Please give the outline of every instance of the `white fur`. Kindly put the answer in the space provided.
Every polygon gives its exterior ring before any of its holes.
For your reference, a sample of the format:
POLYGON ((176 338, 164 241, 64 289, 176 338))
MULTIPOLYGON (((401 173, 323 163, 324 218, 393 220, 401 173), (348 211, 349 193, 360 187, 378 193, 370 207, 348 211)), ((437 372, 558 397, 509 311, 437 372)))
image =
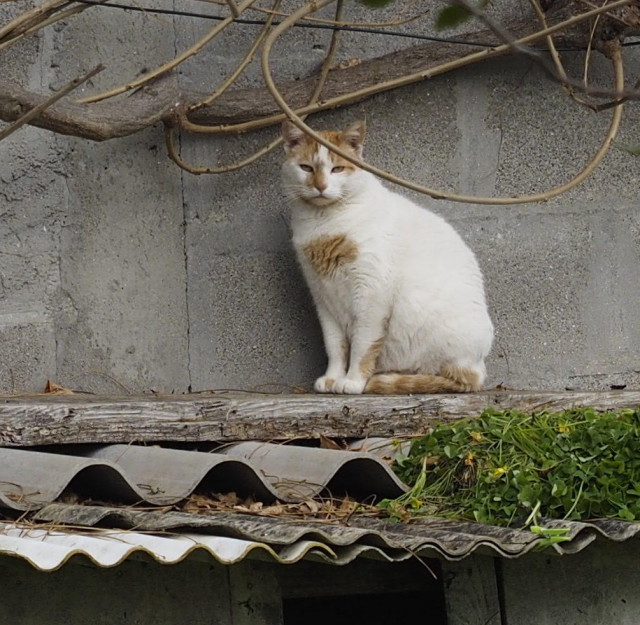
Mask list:
POLYGON ((322 328, 328 359, 327 373, 316 381, 315 388, 318 392, 362 393, 367 382, 360 369, 362 359, 374 341, 385 338, 377 362, 376 372, 396 372, 438 374, 443 366, 453 366, 476 372, 481 384, 485 378, 485 359, 492 347, 493 327, 486 306, 482 275, 473 253, 454 229, 439 216, 384 187, 374 176, 358 168, 353 172, 331 173, 332 163, 328 149, 322 148, 315 153, 314 167, 321 167, 327 175, 328 187, 321 193, 308 182, 308 177, 291 152, 282 169, 284 191, 291 204, 293 243, 305 277, 314 299, 322 328), (358 248, 357 260, 343 265, 331 276, 321 277, 315 272, 303 251, 305 245, 324 235, 346 235, 358 248), (344 340, 350 345, 349 362, 344 362, 344 340))

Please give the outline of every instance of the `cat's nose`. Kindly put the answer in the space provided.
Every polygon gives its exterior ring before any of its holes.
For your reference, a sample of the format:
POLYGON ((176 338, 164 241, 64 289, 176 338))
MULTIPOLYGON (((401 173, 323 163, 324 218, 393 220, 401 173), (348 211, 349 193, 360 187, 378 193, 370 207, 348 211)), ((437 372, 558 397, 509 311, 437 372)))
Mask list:
POLYGON ((324 192, 327 188, 328 184, 326 180, 322 178, 316 178, 314 182, 315 187, 320 193, 324 192))

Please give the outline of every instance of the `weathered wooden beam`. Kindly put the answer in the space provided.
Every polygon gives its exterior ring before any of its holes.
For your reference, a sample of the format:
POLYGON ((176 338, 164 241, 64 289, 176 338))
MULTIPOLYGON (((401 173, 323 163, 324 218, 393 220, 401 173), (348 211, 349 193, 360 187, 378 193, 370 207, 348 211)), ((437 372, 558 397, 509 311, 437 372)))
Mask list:
POLYGON ((243 393, 217 393, 174 396, 103 397, 80 395, 15 397, 11 396, 0 398, 0 445, 13 447, 57 444, 151 442, 155 441, 192 442, 246 440, 288 440, 298 438, 336 437, 357 438, 376 436, 390 437, 420 435, 433 423, 479 415, 485 409, 516 409, 527 412, 563 410, 581 406, 590 406, 600 411, 640 406, 640 391, 576 392, 487 391, 479 393, 454 395, 376 396, 275 395, 243 393))

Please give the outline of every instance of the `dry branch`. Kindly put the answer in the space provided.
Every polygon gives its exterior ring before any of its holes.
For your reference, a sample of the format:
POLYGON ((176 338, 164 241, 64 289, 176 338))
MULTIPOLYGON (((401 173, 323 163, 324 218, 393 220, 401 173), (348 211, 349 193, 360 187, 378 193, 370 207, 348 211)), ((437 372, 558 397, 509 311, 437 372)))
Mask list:
MULTIPOLYGON (((617 102, 607 134, 599 149, 578 174, 562 185, 542 192, 514 197, 492 197, 470 196, 433 189, 407 180, 363 161, 356 156, 333 144, 305 124, 300 114, 293 111, 275 85, 270 67, 270 54, 272 47, 279 37, 294 25, 296 21, 331 3, 334 0, 317 0, 298 10, 280 24, 269 36, 265 42, 262 57, 262 66, 264 80, 275 101, 291 122, 314 140, 353 164, 386 180, 434 198, 468 203, 510 205, 522 203, 543 201, 561 194, 575 186, 589 175, 598 165, 604 157, 615 137, 620 123, 622 111, 622 102, 617 102)), ((619 41, 614 41, 610 49, 610 54, 614 67, 616 83, 612 93, 623 96, 624 75, 622 58, 619 41)), ((523 49, 522 44, 529 44, 529 37, 517 39, 493 49, 494 53, 513 47, 519 50, 523 49)), ((544 30, 539 32, 534 36, 543 37, 550 33, 544 30)), ((616 0, 619 5, 634 0, 616 0)), ((589 14, 599 14, 600 10, 596 9, 589 14)), ((405 81, 413 80, 413 76, 406 76, 405 81)), ((579 19, 585 19, 588 14, 583 14, 579 19)), ((497 32, 498 36, 503 37, 503 33, 497 32)))
MULTIPOLYGON (((100 141, 132 134, 158 122, 175 120, 175 104, 180 101, 186 107, 204 100, 207 94, 195 93, 179 93, 170 75, 165 75, 150 85, 128 97, 125 106, 118 100, 87 104, 81 104, 65 99, 50 108, 32 124, 59 133, 100 141)), ((455 44, 428 43, 363 62, 353 67, 331 69, 328 74, 323 92, 323 99, 328 100, 374 85, 380 81, 399 77, 463 57, 467 52, 467 47, 455 44)), ((193 112, 190 116, 192 122, 216 126, 236 124, 282 114, 266 87, 230 90, 209 104, 193 112)), ((18 85, 0 80, 0 119, 13 122, 26 112, 45 101, 47 97, 26 90, 18 85)), ((307 105, 318 81, 316 74, 305 79, 282 84, 279 89, 294 108, 307 105)), ((463 36, 470 41, 490 36, 488 30, 463 36)), ((524 23, 511 27, 512 32, 525 32, 528 25, 524 23)))
MULTIPOLYGON (((36 126, 62 134, 71 135, 98 141, 131 135, 170 117, 173 113, 178 99, 178 92, 175 86, 175 79, 169 75, 138 91, 125 100, 117 100, 88 105, 74 102, 68 98, 64 98, 48 108, 30 123, 36 126)), ((15 121, 29 111, 47 101, 48 97, 27 91, 17 84, 0 80, 0 119, 10 122, 15 121)))
MULTIPOLYGON (((190 165, 183 161, 176 149, 174 139, 174 129, 166 124, 165 133, 165 139, 168 155, 180 168, 195 174, 212 174, 223 173, 239 169, 254 162, 271 151, 282 142, 282 138, 278 137, 262 148, 245 158, 234 163, 215 167, 199 167, 190 165)), ((333 30, 330 45, 321 67, 319 75, 308 105, 314 105, 319 98, 324 88, 327 76, 333 63, 338 44, 340 30, 333 30)), ((183 129, 187 128, 195 132, 208 131, 208 127, 200 126, 187 122, 186 116, 181 118, 180 123, 183 129)), ((225 85, 205 101, 197 104, 195 108, 199 108, 205 104, 209 104, 223 94, 226 89, 225 85)), ((247 67, 246 63, 249 57, 255 53, 255 43, 248 55, 240 64, 233 74, 235 78, 247 67)), ((341 20, 343 9, 344 0, 337 0, 336 9, 336 20, 341 20)), ((271 20, 269 19, 263 31, 256 40, 258 44, 268 32, 271 20)), ((276 0, 274 7, 278 8, 281 0, 276 0)), ((225 81, 226 86, 230 85, 230 81, 225 81)))
MULTIPOLYGON (((357 91, 370 88, 380 83, 434 68, 448 62, 464 58, 470 53, 467 45, 437 42, 429 42, 391 53, 344 68, 338 67, 332 69, 328 74, 323 91, 323 102, 331 101, 357 91)), ((281 111, 266 88, 260 87, 229 91, 212 105, 199 110, 189 117, 193 122, 215 126, 243 123, 279 115, 281 111)), ((292 108, 297 109, 307 104, 317 83, 317 74, 303 79, 278 84, 279 90, 292 108)), ((480 41, 499 44, 499 40, 488 29, 459 36, 457 40, 472 42, 480 41)), ((512 32, 522 35, 530 31, 530 22, 523 21, 511 26, 512 32)), ((351 103, 364 99, 355 97, 351 103)))
MULTIPOLYGON (((175 120, 175 104, 180 101, 186 107, 205 99, 205 95, 196 93, 179 93, 170 75, 165 75, 150 85, 128 97, 124 107, 121 99, 84 105, 64 99, 49 109, 32 124, 52 131, 98 141, 120 137, 135 133, 158 122, 175 120)), ((328 73, 323 92, 323 101, 330 100, 376 84, 380 81, 387 80, 424 70, 465 56, 468 48, 457 44, 427 43, 389 54, 346 68, 334 68, 328 73)), ((279 115, 281 111, 265 87, 227 91, 210 104, 193 112, 190 118, 193 122, 215 126, 231 125, 279 115)), ((13 122, 26 112, 45 101, 47 97, 25 90, 17 84, 0 81, 0 119, 13 122)), ((309 102, 318 80, 316 74, 308 78, 279 85, 279 89, 293 108, 304 106, 309 102)), ((498 42, 488 31, 467 34, 461 38, 471 41, 488 39, 498 42)), ((512 33, 521 34, 527 31, 528 23, 521 23, 510 27, 512 33)), ((563 41, 559 37, 556 42, 561 45, 563 41)))
MULTIPOLYGON (((170 76, 165 75, 127 98, 124 106, 122 99, 90 104, 79 104, 66 99, 57 103, 31 123, 55 132, 99 141, 133 134, 160 121, 176 125, 176 103, 185 110, 206 98, 206 94, 186 93, 179 94, 170 76)), ((415 46, 345 68, 335 67, 328 72, 321 101, 312 110, 321 110, 362 100, 370 94, 348 98, 350 94, 373 88, 378 84, 423 72, 428 76, 429 70, 468 57, 468 47, 457 44, 434 42, 415 46)), ((227 91, 209 104, 189 113, 189 120, 195 124, 211 126, 211 133, 240 132, 248 129, 241 125, 246 124, 252 129, 277 123, 282 117, 281 111, 265 87, 227 91)), ((17 85, 0 81, 0 119, 11 122, 45 101, 46 97, 25 90, 17 85)), ((308 104, 318 81, 317 74, 304 79, 278 85, 278 89, 292 108, 297 109, 308 104)), ((554 35, 556 46, 588 46, 589 40, 580 40, 582 32, 574 29, 554 35)), ((460 36, 459 40, 471 42, 479 40, 500 43, 489 29, 460 36)), ((531 31, 531 25, 528 20, 506 25, 511 35, 518 38, 531 31)), ((625 35, 632 34, 634 28, 625 25, 625 35)), ((553 4, 565 9, 566 2, 553 4)), ((638 7, 632 6, 625 9, 635 11, 638 7)), ((65 6, 64 2, 56 2, 56 6, 65 6)), ((600 20, 608 24, 612 20, 600 20)))
POLYGON ((51 96, 47 98, 37 106, 32 108, 21 116, 12 124, 0 132, 0 141, 1 141, 24 125, 27 124, 40 115, 48 108, 97 74, 103 70, 103 66, 99 65, 84 75, 71 81, 51 96))

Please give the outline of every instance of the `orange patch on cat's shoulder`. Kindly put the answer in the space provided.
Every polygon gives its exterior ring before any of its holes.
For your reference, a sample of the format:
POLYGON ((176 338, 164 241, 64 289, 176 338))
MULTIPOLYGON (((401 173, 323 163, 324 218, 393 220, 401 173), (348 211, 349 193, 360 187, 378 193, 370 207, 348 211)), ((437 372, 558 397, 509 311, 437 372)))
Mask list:
POLYGON ((342 233, 341 235, 327 235, 321 236, 307 243, 303 248, 303 252, 306 257, 317 274, 323 277, 328 277, 335 273, 335 271, 345 263, 353 262, 358 257, 358 248, 355 242, 342 233))

